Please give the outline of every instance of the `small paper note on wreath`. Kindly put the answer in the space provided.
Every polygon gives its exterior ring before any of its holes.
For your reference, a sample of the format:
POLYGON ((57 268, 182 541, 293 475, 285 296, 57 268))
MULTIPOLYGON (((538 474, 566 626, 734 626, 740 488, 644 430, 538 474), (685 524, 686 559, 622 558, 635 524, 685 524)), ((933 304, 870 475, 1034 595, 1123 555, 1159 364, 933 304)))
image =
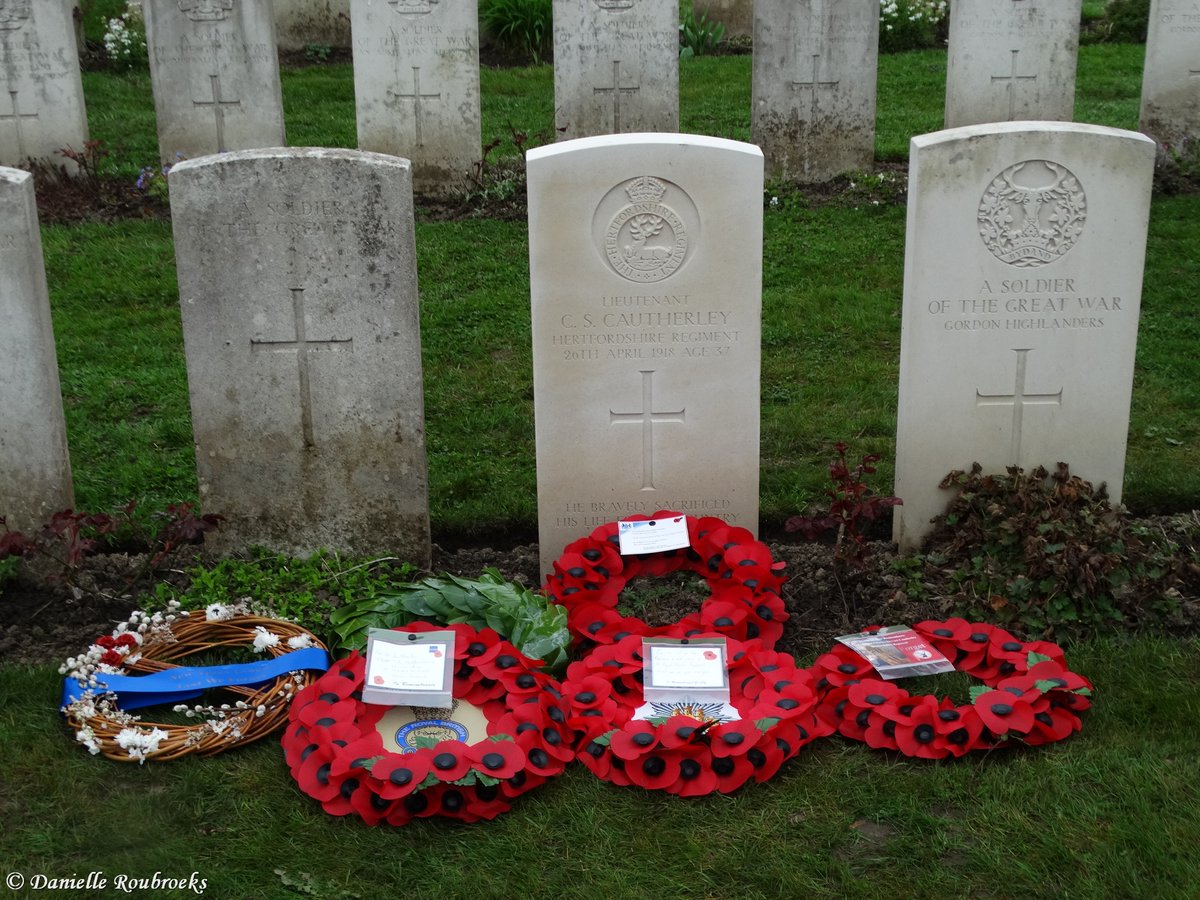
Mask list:
POLYGON ((664 518, 644 520, 623 520, 618 522, 618 536, 621 555, 656 553, 690 546, 690 538, 685 515, 664 518))
POLYGON ((447 708, 451 706, 455 632, 451 631, 402 632, 385 629, 370 629, 368 636, 365 683, 363 687, 363 702, 382 705, 398 705, 447 708))
POLYGON ((730 702, 725 639, 714 637, 699 639, 644 638, 642 647, 643 667, 643 697, 646 702, 634 714, 633 719, 646 719, 687 712, 691 709, 704 711, 698 718, 731 721, 741 718, 730 702))
POLYGON ((840 636, 836 640, 844 644, 868 661, 882 679, 891 680, 907 677, 936 674, 954 671, 954 665, 918 633, 908 626, 891 626, 872 633, 862 633, 840 636))

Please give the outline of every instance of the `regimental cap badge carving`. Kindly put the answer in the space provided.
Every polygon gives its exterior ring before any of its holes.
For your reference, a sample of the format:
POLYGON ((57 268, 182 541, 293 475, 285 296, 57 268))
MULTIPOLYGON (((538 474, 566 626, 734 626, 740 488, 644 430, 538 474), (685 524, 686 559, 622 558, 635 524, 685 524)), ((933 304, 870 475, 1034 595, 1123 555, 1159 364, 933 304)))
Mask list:
POLYGON ((399 13, 409 15, 422 15, 430 13, 439 0, 388 0, 388 3, 399 13))
POLYGON ((658 178, 643 175, 626 182, 622 187, 631 204, 619 210, 607 227, 604 242, 604 252, 611 266, 619 275, 633 282, 646 283, 661 281, 675 272, 683 264, 689 245, 689 239, 684 222, 675 210, 661 202, 671 190, 676 200, 686 199, 681 190, 658 178))
POLYGON ((0 0, 0 32, 19 30, 30 17, 32 0, 0 0))
POLYGON ((200 22, 212 22, 225 20, 234 7, 235 0, 179 0, 179 8, 190 20, 200 22))
POLYGON ((615 10, 617 11, 629 9, 634 5, 635 0, 595 0, 596 5, 601 9, 606 10, 615 10))
POLYGON ((1076 244, 1083 231, 1087 215, 1086 196, 1076 176, 1063 165, 1049 160, 1027 160, 1008 167, 990 182, 981 200, 977 218, 980 235, 986 247, 996 258, 1015 267, 1026 268, 1038 267, 1060 259, 1076 244))

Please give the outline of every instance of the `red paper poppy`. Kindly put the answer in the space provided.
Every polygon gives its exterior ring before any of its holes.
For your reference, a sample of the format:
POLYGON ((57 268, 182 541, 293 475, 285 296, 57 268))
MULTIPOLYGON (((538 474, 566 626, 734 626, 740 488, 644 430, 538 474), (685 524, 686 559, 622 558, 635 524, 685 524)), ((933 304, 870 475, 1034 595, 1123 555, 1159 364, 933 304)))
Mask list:
POLYGON ((761 739, 763 733, 751 720, 744 719, 736 721, 720 723, 711 729, 709 736, 709 743, 713 757, 718 758, 724 757, 743 756, 761 739))
POLYGON ((730 793, 745 784, 747 780, 753 777, 754 768, 744 753, 736 756, 714 756, 711 764, 713 773, 716 779, 716 790, 722 793, 730 793))
POLYGON ((683 797, 703 796, 717 789, 718 779, 711 766, 712 758, 703 746, 694 744, 679 748, 679 776, 676 782, 668 788, 668 792, 683 797))
POLYGON ((1009 732, 1027 733, 1034 725, 1034 715, 1031 705, 1021 697, 1017 697, 1008 691, 994 690, 977 696, 974 704, 978 715, 988 729, 1001 738, 1009 732))
POLYGON ((678 752, 668 752, 663 748, 659 747, 633 760, 626 761, 625 771, 634 785, 650 790, 663 790, 675 783, 679 775, 679 764, 681 756, 678 752))
POLYGON ((526 760, 526 753, 515 741, 507 740, 479 742, 468 748, 467 756, 476 770, 492 778, 505 779, 510 778, 523 768, 526 760))
POLYGON ((634 720, 612 735, 610 745, 613 754, 622 760, 631 761, 651 752, 660 744, 658 727, 647 722, 634 720))

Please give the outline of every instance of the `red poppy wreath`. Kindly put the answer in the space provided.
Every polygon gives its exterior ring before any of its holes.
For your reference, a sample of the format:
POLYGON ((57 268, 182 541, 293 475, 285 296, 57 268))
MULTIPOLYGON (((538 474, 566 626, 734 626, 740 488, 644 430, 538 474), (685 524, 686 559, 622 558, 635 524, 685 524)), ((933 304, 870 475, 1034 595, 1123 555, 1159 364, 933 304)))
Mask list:
MULTIPOLYGON (((613 644, 628 635, 686 637, 706 631, 737 640, 757 639, 770 649, 779 638, 788 615, 778 591, 785 579, 766 545, 744 528, 732 526, 715 517, 686 517, 690 546, 676 550, 626 556, 620 555, 617 521, 600 526, 588 536, 568 544, 547 578, 545 592, 568 610, 568 626, 575 638, 597 644, 613 644), (669 626, 652 627, 638 617, 624 616, 616 610, 622 590, 633 577, 664 575, 679 571, 691 571, 706 579, 711 592, 698 611, 669 626)), ((641 521, 681 515, 661 510, 650 516, 634 515, 628 519, 641 521)))
MULTIPOLYGON (((295 697, 282 743, 290 770, 303 792, 318 800, 328 813, 340 816, 356 814, 368 824, 404 825, 414 818, 438 816, 465 821, 491 819, 510 808, 513 799, 559 774, 575 756, 559 684, 493 631, 457 624, 444 627, 456 631, 453 691, 456 713, 362 703, 361 696, 367 660, 356 651, 333 665, 322 677, 295 697)), ((393 630, 405 632, 436 630, 443 627, 417 621, 393 630)))
POLYGON ((953 618, 946 621, 923 621, 913 627, 961 671, 984 682, 971 690, 972 703, 960 706, 947 698, 911 694, 894 682, 875 677, 873 667, 861 656, 841 643, 819 658, 813 668, 821 698, 818 715, 841 734, 879 749, 895 750, 912 757, 936 759, 1015 744, 1040 745, 1064 739, 1082 728, 1080 714, 1090 706, 1091 682, 1066 668, 1064 653, 1058 645, 1043 641, 1024 643, 1000 627, 953 618))
POLYGON ((718 710, 699 703, 668 704, 652 719, 632 719, 643 702, 642 636, 632 635, 612 645, 597 647, 582 660, 571 664, 562 688, 570 707, 569 723, 576 732, 580 760, 598 777, 618 785, 633 785, 683 796, 733 792, 748 781, 765 782, 812 740, 832 733, 833 727, 815 716, 817 697, 815 680, 809 670, 797 668, 792 656, 763 648, 759 642, 727 641, 726 656, 730 688, 730 702, 742 718, 724 722, 718 710))

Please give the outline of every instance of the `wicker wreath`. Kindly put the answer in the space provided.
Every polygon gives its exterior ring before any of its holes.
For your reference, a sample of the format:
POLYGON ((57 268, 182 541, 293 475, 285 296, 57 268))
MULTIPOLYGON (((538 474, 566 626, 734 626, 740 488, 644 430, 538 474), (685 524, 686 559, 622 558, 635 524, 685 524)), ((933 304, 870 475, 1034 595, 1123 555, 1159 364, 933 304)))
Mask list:
POLYGON ((878 678, 869 662, 842 643, 817 659, 813 669, 821 696, 818 715, 845 737, 865 742, 873 748, 894 750, 911 757, 938 759, 1020 743, 1036 746, 1064 739, 1082 728, 1080 713, 1091 705, 1091 682, 1067 669, 1063 652, 1058 645, 1043 641, 1023 643, 1001 627, 954 618, 944 621, 923 621, 913 628, 961 671, 983 682, 971 690, 972 703, 959 705, 947 698, 912 694, 893 682, 878 678))
POLYGON ((177 668, 180 662, 197 654, 225 648, 252 648, 273 658, 307 647, 326 649, 314 635, 294 623, 255 615, 217 612, 176 613, 174 603, 167 613, 135 613, 114 632, 95 641, 82 656, 70 659, 60 670, 84 690, 61 708, 76 738, 93 753, 121 762, 168 761, 191 755, 208 756, 264 738, 285 724, 291 696, 315 680, 319 673, 307 670, 285 672, 255 687, 233 686, 218 689, 233 696, 223 705, 175 706, 174 710, 202 720, 187 724, 152 723, 119 708, 119 697, 96 684, 103 675, 145 675, 177 668))
MULTIPOLYGON (((771 649, 782 634, 784 621, 789 617, 778 591, 786 578, 778 572, 784 564, 773 561, 770 550, 747 530, 713 517, 686 517, 690 546, 682 549, 629 556, 620 555, 617 521, 600 526, 588 536, 568 544, 547 578, 545 593, 568 609, 568 627, 578 640, 599 644, 612 644, 629 635, 686 637, 706 631, 740 641, 755 639, 771 649), (621 591, 634 577, 666 575, 678 571, 691 571, 705 578, 712 594, 703 603, 701 609, 668 626, 652 627, 641 619, 621 615, 616 609, 621 591)), ((661 510, 651 516, 633 515, 627 521, 673 517, 681 514, 661 510)))
MULTIPOLYGON (((361 698, 367 660, 357 651, 334 664, 320 679, 296 696, 282 743, 289 769, 303 792, 319 801, 326 812, 337 816, 356 815, 369 825, 403 825, 415 818, 438 816, 469 822, 490 819, 510 809, 512 800, 562 772, 575 755, 559 683, 539 669, 540 662, 528 658, 492 630, 456 624, 444 627, 456 631, 453 699, 475 706, 486 720, 486 738, 467 743, 467 728, 456 734, 456 724, 428 710, 429 720, 415 719, 399 732, 413 731, 412 742, 391 750, 384 742, 380 722, 392 707, 364 703, 361 698)), ((441 626, 418 621, 392 630, 406 632, 438 630, 441 626)))
POLYGON ((599 778, 620 785, 634 785, 681 796, 698 796, 717 791, 728 794, 752 779, 763 783, 806 744, 833 731, 832 726, 816 716, 817 685, 810 670, 798 668, 790 655, 763 648, 759 642, 726 641, 731 705, 739 711, 740 720, 722 721, 720 712, 695 703, 665 708, 652 719, 634 720, 633 713, 643 702, 642 637, 634 635, 612 645, 598 647, 570 666, 562 688, 570 706, 570 725, 576 730, 580 761, 599 778))

